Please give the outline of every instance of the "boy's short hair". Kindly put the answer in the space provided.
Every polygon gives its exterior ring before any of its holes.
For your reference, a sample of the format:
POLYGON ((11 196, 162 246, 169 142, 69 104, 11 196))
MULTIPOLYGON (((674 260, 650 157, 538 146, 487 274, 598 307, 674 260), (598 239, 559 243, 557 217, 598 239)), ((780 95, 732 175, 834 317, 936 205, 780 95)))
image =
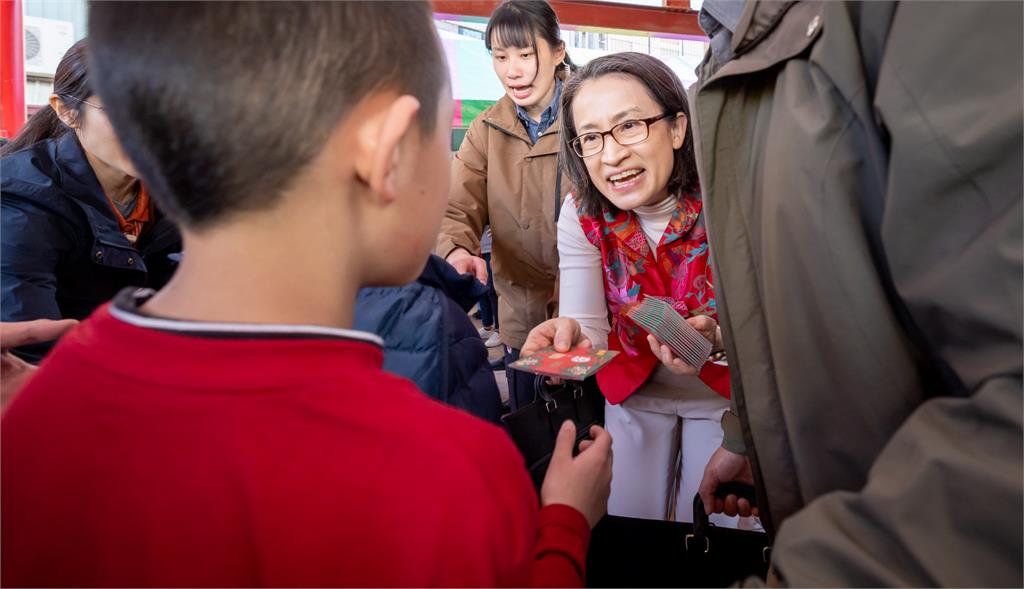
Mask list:
POLYGON ((91 2, 89 20, 91 55, 95 85, 125 149, 162 208, 176 221, 196 229, 221 220, 226 214, 270 207, 299 171, 318 155, 330 134, 358 102, 375 90, 388 89, 415 96, 421 102, 420 128, 433 133, 441 88, 447 83, 448 72, 427 2, 291 2, 91 2))

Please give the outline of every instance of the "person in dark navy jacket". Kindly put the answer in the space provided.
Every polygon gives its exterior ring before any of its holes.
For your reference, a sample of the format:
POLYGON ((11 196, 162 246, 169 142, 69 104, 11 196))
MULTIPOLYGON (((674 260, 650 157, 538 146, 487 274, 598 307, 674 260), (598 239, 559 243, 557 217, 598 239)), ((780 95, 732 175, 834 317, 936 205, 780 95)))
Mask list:
POLYGON ((501 399, 485 345, 467 314, 470 308, 486 291, 486 287, 469 274, 461 274, 440 256, 432 255, 417 281, 400 287, 373 287, 360 289, 356 304, 354 324, 355 328, 375 333, 384 340, 385 351, 383 368, 387 371, 410 379, 427 395, 497 424, 501 414, 501 399))
MULTIPOLYGON (((137 178, 137 173, 122 149, 108 121, 99 98, 92 93, 86 66, 86 40, 80 41, 70 48, 58 67, 49 106, 37 112, 13 141, 3 147, 0 211, 2 226, 0 233, 0 292, 0 314, 5 322, 41 319, 83 319, 126 286, 161 288, 173 274, 181 248, 178 229, 160 213, 137 178)), ((16 349, 15 353, 28 361, 38 361, 49 348, 47 344, 16 349)))

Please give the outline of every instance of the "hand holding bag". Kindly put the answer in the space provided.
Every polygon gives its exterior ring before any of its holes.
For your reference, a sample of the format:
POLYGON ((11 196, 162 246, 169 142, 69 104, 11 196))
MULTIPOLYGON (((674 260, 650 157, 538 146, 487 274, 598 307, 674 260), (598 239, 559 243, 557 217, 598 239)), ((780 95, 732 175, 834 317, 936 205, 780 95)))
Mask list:
MULTIPOLYGON (((594 528, 587 560, 587 584, 591 587, 725 587, 751 575, 766 578, 770 556, 769 538, 766 533, 717 527, 710 523, 698 494, 694 499, 694 524, 606 515, 594 528)), ((754 502, 754 489, 748 485, 725 484, 716 491, 717 497, 734 494, 754 502)))
POLYGON ((501 418, 514 442, 524 456, 526 464, 536 488, 539 492, 553 452, 558 432, 565 420, 571 420, 576 424, 577 437, 576 444, 589 437, 590 425, 604 425, 604 398, 597 387, 596 378, 590 377, 583 381, 566 381, 559 385, 546 384, 547 377, 537 376, 535 380, 535 396, 533 402, 501 418))

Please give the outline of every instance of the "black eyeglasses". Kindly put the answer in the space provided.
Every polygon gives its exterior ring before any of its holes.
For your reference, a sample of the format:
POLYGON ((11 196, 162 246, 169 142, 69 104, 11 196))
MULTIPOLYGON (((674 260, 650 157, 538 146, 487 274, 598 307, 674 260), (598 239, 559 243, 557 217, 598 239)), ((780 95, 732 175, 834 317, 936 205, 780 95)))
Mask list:
POLYGON ((79 98, 69 95, 65 94, 61 94, 57 95, 66 100, 69 99, 82 103, 96 109, 101 110, 105 110, 103 106, 95 104, 79 98))
POLYGON ((580 135, 570 141, 574 151, 582 158, 590 157, 601 153, 604 148, 606 135, 610 135, 619 144, 625 146, 642 142, 648 138, 650 125, 669 116, 669 112, 643 119, 623 121, 605 132, 589 132, 580 135))

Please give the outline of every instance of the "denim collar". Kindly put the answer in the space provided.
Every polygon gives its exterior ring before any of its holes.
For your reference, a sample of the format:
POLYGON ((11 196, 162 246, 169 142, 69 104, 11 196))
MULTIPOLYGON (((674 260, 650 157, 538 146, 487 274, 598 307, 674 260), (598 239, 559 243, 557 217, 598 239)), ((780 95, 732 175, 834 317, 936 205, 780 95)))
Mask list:
POLYGON ((532 120, 524 109, 520 105, 515 105, 517 115, 524 125, 529 135, 532 142, 536 143, 539 136, 548 130, 557 117, 559 108, 560 97, 563 84, 562 80, 556 76, 555 81, 555 92, 552 101, 542 113, 539 122, 532 120))

